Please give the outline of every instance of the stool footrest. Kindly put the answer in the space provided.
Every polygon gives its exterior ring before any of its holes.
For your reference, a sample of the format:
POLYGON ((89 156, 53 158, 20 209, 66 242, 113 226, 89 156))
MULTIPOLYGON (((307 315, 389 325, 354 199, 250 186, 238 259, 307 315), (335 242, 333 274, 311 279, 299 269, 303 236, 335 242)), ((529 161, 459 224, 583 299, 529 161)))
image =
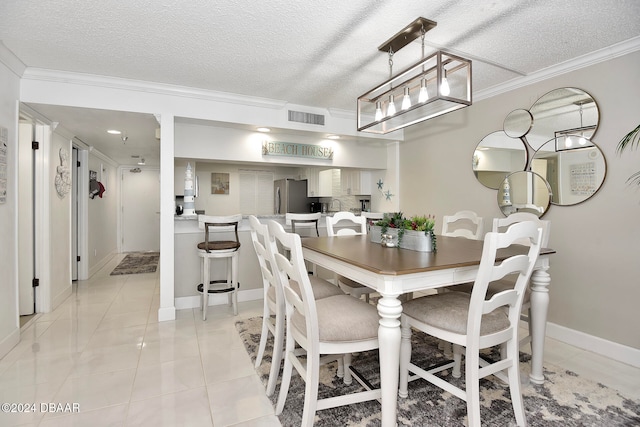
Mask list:
MULTIPOLYGON (((231 287, 225 288, 219 289, 221 288, 215 289, 208 289, 208 293, 210 294, 217 293, 223 293, 232 292, 236 290, 236 288, 232 286, 231 287)), ((227 280, 211 280, 210 283, 212 285, 228 284, 231 285, 227 280)), ((203 284, 201 283, 197 285, 197 291, 201 293, 203 292, 203 284)), ((240 285, 238 282, 237 286, 239 289, 240 285)))

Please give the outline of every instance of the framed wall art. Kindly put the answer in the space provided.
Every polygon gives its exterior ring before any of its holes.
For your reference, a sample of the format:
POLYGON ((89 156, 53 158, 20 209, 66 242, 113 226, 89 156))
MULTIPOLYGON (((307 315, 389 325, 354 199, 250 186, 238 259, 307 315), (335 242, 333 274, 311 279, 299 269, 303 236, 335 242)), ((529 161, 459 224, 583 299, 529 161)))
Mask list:
POLYGON ((211 194, 224 194, 229 195, 229 173, 211 173, 211 194))

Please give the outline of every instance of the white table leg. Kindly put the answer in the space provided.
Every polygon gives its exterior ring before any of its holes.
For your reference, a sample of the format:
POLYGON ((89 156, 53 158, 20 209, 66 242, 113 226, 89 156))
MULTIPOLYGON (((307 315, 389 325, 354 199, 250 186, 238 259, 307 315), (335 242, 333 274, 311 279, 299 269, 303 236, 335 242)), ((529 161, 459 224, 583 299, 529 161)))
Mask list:
POLYGON ((378 302, 377 308, 380 316, 378 333, 379 341, 379 356, 380 362, 382 403, 381 408, 381 423, 383 427, 391 427, 397 425, 397 404, 399 373, 399 358, 401 338, 400 320, 399 319, 402 312, 401 302, 396 295, 388 295, 382 294, 382 298, 378 302))
POLYGON ((544 344, 546 333, 546 324, 549 301, 548 286, 552 280, 547 272, 548 267, 544 267, 536 270, 532 273, 531 282, 531 319, 529 319, 531 326, 531 346, 532 350, 530 379, 533 383, 540 384, 544 383, 543 367, 544 349, 544 344))

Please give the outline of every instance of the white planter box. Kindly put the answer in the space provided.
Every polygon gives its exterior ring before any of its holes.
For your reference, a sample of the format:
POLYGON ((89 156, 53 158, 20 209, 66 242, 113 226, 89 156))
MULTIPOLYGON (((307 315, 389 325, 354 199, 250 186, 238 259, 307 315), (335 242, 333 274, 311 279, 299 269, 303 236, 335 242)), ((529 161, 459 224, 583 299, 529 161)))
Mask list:
MULTIPOLYGON (((406 249, 424 252, 432 252, 432 239, 431 235, 426 235, 423 231, 405 230, 402 239, 400 243, 400 247, 406 249)), ((381 226, 371 226, 370 233, 370 241, 376 243, 381 243, 381 226)), ((394 239, 394 243, 398 243, 398 229, 388 228, 385 234, 392 235, 394 239)))

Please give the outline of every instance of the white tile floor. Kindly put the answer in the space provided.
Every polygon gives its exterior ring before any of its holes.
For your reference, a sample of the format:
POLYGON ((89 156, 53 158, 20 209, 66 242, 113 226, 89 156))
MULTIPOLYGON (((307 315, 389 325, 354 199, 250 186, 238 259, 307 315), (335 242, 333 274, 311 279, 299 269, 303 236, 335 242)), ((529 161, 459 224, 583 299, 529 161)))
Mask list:
MULTIPOLYGON (((21 343, 0 361, 0 402, 36 403, 36 412, 10 413, 0 412, 0 426, 126 426, 133 425, 156 426, 280 426, 234 326, 235 320, 261 315, 261 301, 241 303, 238 317, 234 317, 227 306, 210 307, 207 322, 202 321, 197 310, 180 310, 175 321, 158 323, 159 291, 158 273, 109 277, 110 272, 124 256, 119 255, 89 280, 74 285, 74 294, 53 312, 37 316, 23 328, 21 343), (41 410, 41 403, 78 404, 81 412, 73 414, 41 410)), ((628 396, 640 399, 640 370, 604 358, 548 339, 545 360, 572 370, 621 391, 628 396)))

